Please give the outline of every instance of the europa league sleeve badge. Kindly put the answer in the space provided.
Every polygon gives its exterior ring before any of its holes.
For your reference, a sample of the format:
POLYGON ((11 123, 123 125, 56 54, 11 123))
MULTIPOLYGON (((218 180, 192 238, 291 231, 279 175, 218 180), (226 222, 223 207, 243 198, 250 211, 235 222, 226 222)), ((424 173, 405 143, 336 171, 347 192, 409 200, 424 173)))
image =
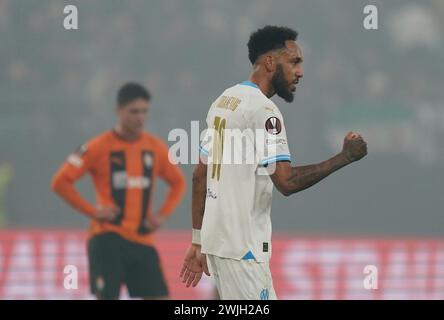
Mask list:
POLYGON ((276 135, 280 133, 282 129, 281 121, 276 117, 271 117, 266 120, 265 125, 266 131, 270 134, 276 135))

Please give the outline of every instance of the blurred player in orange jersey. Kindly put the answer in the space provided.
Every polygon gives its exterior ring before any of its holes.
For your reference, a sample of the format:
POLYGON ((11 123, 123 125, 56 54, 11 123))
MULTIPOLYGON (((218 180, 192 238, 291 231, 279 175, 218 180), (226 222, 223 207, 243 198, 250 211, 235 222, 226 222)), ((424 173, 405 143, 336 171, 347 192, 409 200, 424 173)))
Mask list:
POLYGON ((98 299, 118 299, 121 284, 126 284, 131 297, 140 297, 148 299, 164 299, 168 297, 168 289, 161 269, 159 257, 154 245, 154 231, 160 227, 174 210, 183 197, 185 189, 185 179, 180 169, 169 162, 167 145, 157 137, 143 130, 150 103, 150 93, 139 84, 127 83, 118 91, 117 108, 118 122, 114 129, 105 132, 90 140, 71 154, 52 179, 52 189, 71 206, 91 218, 90 233, 88 243, 88 252, 91 289, 98 299), (96 192, 97 206, 92 205, 81 196, 74 186, 75 182, 88 172, 92 177, 96 192), (170 187, 167 197, 157 213, 151 213, 151 205, 157 176, 163 178, 170 187))

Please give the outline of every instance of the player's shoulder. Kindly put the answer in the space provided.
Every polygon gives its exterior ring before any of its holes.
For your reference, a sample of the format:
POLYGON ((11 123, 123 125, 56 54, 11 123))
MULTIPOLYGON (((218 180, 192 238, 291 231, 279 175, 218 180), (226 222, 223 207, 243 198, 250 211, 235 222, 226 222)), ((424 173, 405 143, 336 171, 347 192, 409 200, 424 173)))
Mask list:
POLYGON ((85 159, 93 160, 94 159, 101 154, 101 150, 105 149, 104 147, 108 142, 110 138, 109 132, 104 132, 100 134, 89 139, 85 141, 76 148, 67 158, 67 162, 78 168, 82 167, 85 159))
POLYGON ((92 151, 96 151, 97 150, 102 149, 107 145, 109 144, 113 137, 113 133, 111 129, 101 133, 88 139, 79 147, 83 149, 84 153, 88 150, 92 151))
POLYGON ((213 106, 222 99, 227 102, 232 103, 237 99, 236 105, 240 106, 240 108, 236 108, 236 111, 240 110, 242 112, 247 111, 255 106, 260 105, 266 105, 272 103, 253 82, 245 81, 234 85, 228 88, 214 101, 213 106))
POLYGON ((259 117, 271 117, 275 116, 282 117, 282 115, 279 109, 275 103, 267 97, 258 89, 256 93, 251 96, 247 105, 244 110, 244 114, 247 119, 249 118, 252 119, 259 117))
POLYGON ((249 81, 244 81, 226 89, 213 103, 209 111, 208 116, 212 115, 212 111, 216 111, 221 102, 233 103, 232 97, 239 99, 239 107, 235 109, 235 114, 242 115, 247 121, 259 116, 269 115, 272 116, 282 116, 279 109, 274 102, 264 95, 257 85, 249 81))
POLYGON ((239 83, 232 86, 226 89, 222 95, 228 95, 237 96, 241 98, 247 99, 260 100, 266 100, 268 99, 256 85, 248 81, 244 81, 244 82, 239 83))
POLYGON ((245 81, 241 83, 238 83, 224 90, 217 98, 213 103, 213 104, 225 97, 228 99, 233 97, 242 100, 243 103, 248 102, 248 101, 252 96, 256 99, 258 99, 262 98, 261 95, 266 98, 256 86, 256 88, 245 84, 248 81, 245 81))

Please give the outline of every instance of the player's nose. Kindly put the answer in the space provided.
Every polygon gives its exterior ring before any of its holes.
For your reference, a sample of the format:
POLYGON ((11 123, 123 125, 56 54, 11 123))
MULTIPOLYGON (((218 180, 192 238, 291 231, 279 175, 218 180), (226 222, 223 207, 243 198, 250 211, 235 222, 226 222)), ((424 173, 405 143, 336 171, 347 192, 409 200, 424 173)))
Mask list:
POLYGON ((298 78, 302 78, 304 73, 302 67, 300 67, 296 72, 296 77, 298 78))
POLYGON ((300 64, 299 68, 297 68, 296 73, 296 77, 301 78, 304 76, 304 70, 300 64))

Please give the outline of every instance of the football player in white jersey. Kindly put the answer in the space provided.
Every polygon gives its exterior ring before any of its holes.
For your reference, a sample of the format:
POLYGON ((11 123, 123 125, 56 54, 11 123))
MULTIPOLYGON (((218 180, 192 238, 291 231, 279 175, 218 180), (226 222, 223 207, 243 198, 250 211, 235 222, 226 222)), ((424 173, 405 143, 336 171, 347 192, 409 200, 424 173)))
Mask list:
POLYGON ((196 286, 204 273, 214 276, 220 299, 276 299, 269 267, 269 260, 271 256, 271 200, 273 185, 286 196, 299 192, 315 184, 337 170, 367 155, 366 143, 358 133, 349 132, 345 137, 342 151, 324 162, 303 166, 291 166, 291 158, 282 114, 270 98, 276 94, 287 102, 292 102, 296 86, 303 75, 301 50, 296 41, 297 32, 285 27, 267 26, 251 34, 248 44, 249 58, 253 66, 249 79, 225 90, 211 105, 207 118, 208 131, 200 146, 201 158, 193 173, 192 202, 192 244, 187 250, 180 275, 187 286, 196 286))

